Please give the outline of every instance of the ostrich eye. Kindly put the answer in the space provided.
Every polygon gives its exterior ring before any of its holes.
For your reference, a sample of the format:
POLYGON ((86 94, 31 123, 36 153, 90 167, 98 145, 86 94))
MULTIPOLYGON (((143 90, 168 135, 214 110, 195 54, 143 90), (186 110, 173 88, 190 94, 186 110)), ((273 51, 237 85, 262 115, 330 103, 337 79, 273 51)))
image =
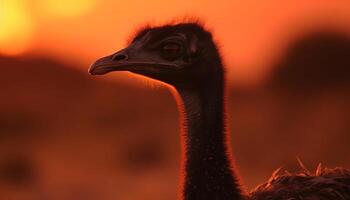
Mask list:
POLYGON ((179 57, 181 52, 181 48, 179 44, 173 43, 169 43, 165 44, 162 48, 162 53, 165 58, 169 60, 174 60, 179 57))

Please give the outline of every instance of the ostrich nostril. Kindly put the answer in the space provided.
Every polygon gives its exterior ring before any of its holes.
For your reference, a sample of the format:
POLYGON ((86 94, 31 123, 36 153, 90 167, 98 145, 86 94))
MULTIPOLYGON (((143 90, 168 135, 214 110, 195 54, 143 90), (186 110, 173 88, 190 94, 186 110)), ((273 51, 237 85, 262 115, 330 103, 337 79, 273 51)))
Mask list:
POLYGON ((116 61, 127 60, 128 58, 128 56, 124 54, 115 54, 114 56, 113 54, 112 60, 116 61))

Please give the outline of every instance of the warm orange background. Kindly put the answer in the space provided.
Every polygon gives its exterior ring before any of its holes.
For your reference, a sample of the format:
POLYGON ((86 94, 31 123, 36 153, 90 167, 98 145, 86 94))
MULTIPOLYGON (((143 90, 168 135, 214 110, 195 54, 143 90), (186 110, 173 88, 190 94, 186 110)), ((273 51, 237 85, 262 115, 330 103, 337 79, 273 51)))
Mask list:
POLYGON ((306 30, 321 26, 338 28, 350 32, 350 8, 348 0, 287 1, 269 0, 263 2, 230 0, 214 1, 201 0, 187 1, 174 1, 152 0, 146 2, 139 0, 118 1, 106 0, 102 1, 94 0, 63 0, 59 1, 51 0, 1 0, 0 13, 0 52, 11 54, 16 54, 28 51, 60 58, 65 61, 73 61, 87 65, 97 57, 111 52, 122 47, 128 37, 137 27, 146 23, 157 24, 185 17, 197 17, 205 21, 209 28, 213 29, 221 46, 231 72, 230 77, 248 84, 264 78, 268 70, 268 64, 279 55, 290 37, 306 30))
POLYGON ((342 166, 350 168, 350 106, 350 0, 284 1, 277 0, 255 1, 251 0, 197 1, 131 0, 0 0, 0 196, 6 199, 32 200, 45 199, 89 200, 176 199, 179 159, 178 113, 174 100, 167 88, 151 88, 127 72, 110 74, 100 77, 92 77, 87 74, 88 66, 97 58, 113 52, 123 47, 134 30, 146 23, 161 24, 174 20, 195 17, 201 19, 214 34, 219 43, 228 71, 228 126, 231 130, 234 153, 242 181, 248 190, 267 179, 274 169, 282 166, 291 171, 299 169, 295 157, 299 156, 312 171, 320 161, 328 167, 342 166))

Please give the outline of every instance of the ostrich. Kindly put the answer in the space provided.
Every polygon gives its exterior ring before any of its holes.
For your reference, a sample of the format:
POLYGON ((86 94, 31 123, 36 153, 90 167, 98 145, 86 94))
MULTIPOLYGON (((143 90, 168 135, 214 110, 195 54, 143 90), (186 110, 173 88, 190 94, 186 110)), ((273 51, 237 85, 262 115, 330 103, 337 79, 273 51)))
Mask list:
MULTIPOLYGON (((312 188, 314 193, 318 190, 326 188, 330 185, 335 185, 334 194, 350 200, 350 172, 344 169, 334 170, 318 170, 318 177, 307 173, 302 173, 290 175, 275 172, 267 183, 259 186, 250 194, 246 194, 241 188, 232 160, 232 156, 225 124, 225 110, 224 99, 225 95, 224 84, 224 70, 220 55, 211 33, 197 23, 185 22, 157 27, 148 27, 138 32, 131 42, 128 47, 96 61, 89 69, 89 73, 93 75, 102 75, 114 71, 128 71, 160 81, 173 88, 182 115, 183 131, 182 150, 184 157, 182 161, 183 176, 181 183, 182 188, 181 199, 186 200, 235 200, 252 199, 256 200, 269 199, 305 199, 312 200, 314 196, 305 193, 305 197, 300 193, 304 187, 298 187, 299 191, 290 192, 291 188, 285 187, 303 179, 302 183, 316 181, 314 178, 321 177, 327 182, 312 188)), ((329 199, 324 194, 320 199, 329 199)))

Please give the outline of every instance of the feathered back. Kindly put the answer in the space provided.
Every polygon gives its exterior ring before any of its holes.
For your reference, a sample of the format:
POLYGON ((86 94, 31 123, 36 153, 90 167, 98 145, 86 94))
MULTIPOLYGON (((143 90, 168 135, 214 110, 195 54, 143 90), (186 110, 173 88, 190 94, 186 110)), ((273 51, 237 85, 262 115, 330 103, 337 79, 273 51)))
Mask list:
POLYGON ((268 182, 257 187, 251 192, 250 197, 251 200, 350 200, 350 170, 343 168, 333 168, 335 169, 322 168, 320 164, 315 173, 313 174, 304 168, 301 172, 294 173, 292 174, 286 171, 282 174, 280 169, 276 170, 272 175, 268 182))

